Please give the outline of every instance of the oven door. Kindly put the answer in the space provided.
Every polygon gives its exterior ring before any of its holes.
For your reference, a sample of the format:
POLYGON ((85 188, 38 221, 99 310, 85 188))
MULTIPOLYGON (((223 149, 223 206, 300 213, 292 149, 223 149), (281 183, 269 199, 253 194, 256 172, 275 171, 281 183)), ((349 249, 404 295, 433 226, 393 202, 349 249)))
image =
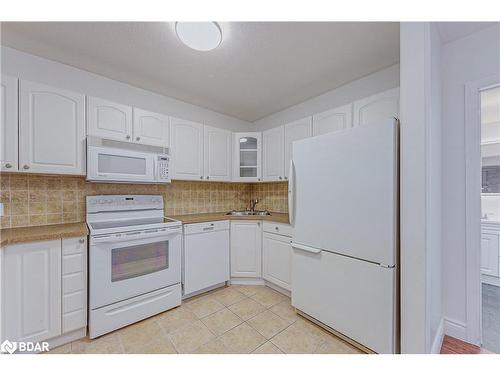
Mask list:
POLYGON ((87 159, 87 180, 94 181, 102 181, 153 182, 155 178, 155 169, 154 155, 140 152, 122 149, 107 147, 88 146, 87 159))
POLYGON ((99 236, 91 236, 89 256, 90 309, 94 309, 175 284, 181 281, 181 229, 160 229, 99 236))

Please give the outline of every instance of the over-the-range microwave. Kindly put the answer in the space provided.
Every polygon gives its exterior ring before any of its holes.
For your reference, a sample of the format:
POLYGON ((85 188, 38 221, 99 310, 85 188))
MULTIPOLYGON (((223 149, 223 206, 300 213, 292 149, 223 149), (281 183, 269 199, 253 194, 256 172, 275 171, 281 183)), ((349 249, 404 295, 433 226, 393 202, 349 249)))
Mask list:
POLYGON ((170 157, 168 148, 129 143, 93 137, 87 137, 87 180, 93 182, 144 183, 168 183, 171 181, 169 171, 170 157))

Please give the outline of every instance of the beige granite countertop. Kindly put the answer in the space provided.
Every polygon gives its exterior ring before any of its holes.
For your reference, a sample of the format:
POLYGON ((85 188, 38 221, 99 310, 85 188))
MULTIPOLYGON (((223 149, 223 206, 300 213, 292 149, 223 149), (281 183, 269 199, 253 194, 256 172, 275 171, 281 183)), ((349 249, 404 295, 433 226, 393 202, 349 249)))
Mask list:
POLYGON ((188 224, 204 222, 212 221, 229 220, 260 220, 283 223, 289 224, 289 218, 288 214, 271 212, 271 216, 226 216, 225 213, 227 212, 218 212, 216 213, 211 213, 191 214, 170 216, 171 218, 182 221, 184 224, 188 224))
POLYGON ((82 222, 78 223, 72 223, 48 225, 0 229, 0 246, 2 247, 6 245, 18 243, 40 241, 74 237, 87 236, 89 232, 86 223, 82 222))

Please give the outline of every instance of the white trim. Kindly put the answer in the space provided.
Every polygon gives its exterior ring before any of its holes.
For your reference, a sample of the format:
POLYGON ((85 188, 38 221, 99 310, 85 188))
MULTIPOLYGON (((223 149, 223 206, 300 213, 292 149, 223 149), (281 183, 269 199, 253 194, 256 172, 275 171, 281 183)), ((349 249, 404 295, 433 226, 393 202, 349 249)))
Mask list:
POLYGON ((261 278, 243 278, 235 277, 237 278, 232 277, 230 280, 230 284, 233 285, 265 285, 264 280, 261 278))
POLYGON ((500 278, 488 275, 481 275, 481 282, 484 284, 492 285, 495 286, 500 287, 500 278))
POLYGON ((444 335, 452 336, 453 337, 464 341, 466 340, 467 330, 467 325, 463 322, 447 318, 444 318, 444 335))
POLYGON ((476 345, 481 345, 481 285, 480 262, 480 250, 481 223, 480 219, 481 215, 481 184, 481 152, 480 145, 481 141, 480 124, 480 91, 493 86, 500 84, 500 75, 495 75, 487 78, 465 84, 465 153, 466 223, 465 233, 466 239, 466 327, 466 333, 462 339, 476 345))
POLYGON ((433 354, 439 354, 441 350, 443 340, 444 336, 444 318, 442 318, 439 324, 433 341, 432 344, 430 353, 433 354))
POLYGON ((66 344, 77 340, 86 337, 86 335, 87 327, 83 327, 83 328, 64 334, 48 340, 47 341, 49 344, 49 351, 66 344))

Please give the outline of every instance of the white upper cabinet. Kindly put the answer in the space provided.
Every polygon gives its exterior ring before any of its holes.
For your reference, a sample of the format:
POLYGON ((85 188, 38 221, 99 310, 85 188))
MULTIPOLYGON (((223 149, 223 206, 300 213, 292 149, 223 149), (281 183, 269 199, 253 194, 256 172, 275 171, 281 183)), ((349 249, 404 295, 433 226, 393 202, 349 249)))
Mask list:
POLYGON ((3 325, 2 340, 39 342, 61 335, 61 240, 48 241, 8 245, 2 252, 3 262, 1 271, 2 275, 2 285, 3 325))
POLYGON ((20 81, 19 138, 19 158, 20 170, 33 173, 49 173, 85 175, 85 96, 80 94, 28 81, 20 81))
POLYGON ((320 113, 313 115, 313 136, 316 136, 343 129, 350 128, 352 125, 352 104, 342 106, 320 113))
POLYGON ((312 134, 312 117, 307 117, 302 119, 301 119, 285 125, 285 140, 284 163, 284 173, 285 179, 288 179, 290 163, 292 159, 293 151, 293 142, 302 139, 310 137, 312 134))
POLYGON ((204 128, 204 178, 211 181, 231 181, 232 139, 232 133, 229 131, 205 125, 204 128))
POLYGON ((186 180, 203 180, 203 136, 204 128, 202 124, 172 117, 170 120, 170 127, 171 135, 170 137, 173 173, 171 179, 186 180))
POLYGON ((394 117, 399 118, 399 88, 395 88, 369 97, 358 101, 354 102, 353 107, 353 126, 357 126, 380 120, 394 117))
POLYGON ((252 182, 261 181, 261 149, 262 133, 258 132, 246 132, 244 133, 234 133, 233 137, 234 143, 234 152, 233 177, 233 181, 241 181, 252 182))
POLYGON ((169 147, 169 117, 165 115, 144 110, 137 108, 133 108, 133 140, 134 142, 163 147, 169 147))
POLYGON ((88 134, 94 136, 122 141, 132 141, 133 129, 132 107, 102 99, 93 97, 88 97, 87 104, 87 112, 88 134))
POLYGON ((284 177, 284 125, 264 131, 262 134, 263 163, 262 168, 262 175, 263 181, 281 181, 284 177))
POLYGON ((18 82, 17 78, 7 76, 2 74, 1 79, 0 115, 1 119, 0 126, 0 171, 18 171, 18 82))

